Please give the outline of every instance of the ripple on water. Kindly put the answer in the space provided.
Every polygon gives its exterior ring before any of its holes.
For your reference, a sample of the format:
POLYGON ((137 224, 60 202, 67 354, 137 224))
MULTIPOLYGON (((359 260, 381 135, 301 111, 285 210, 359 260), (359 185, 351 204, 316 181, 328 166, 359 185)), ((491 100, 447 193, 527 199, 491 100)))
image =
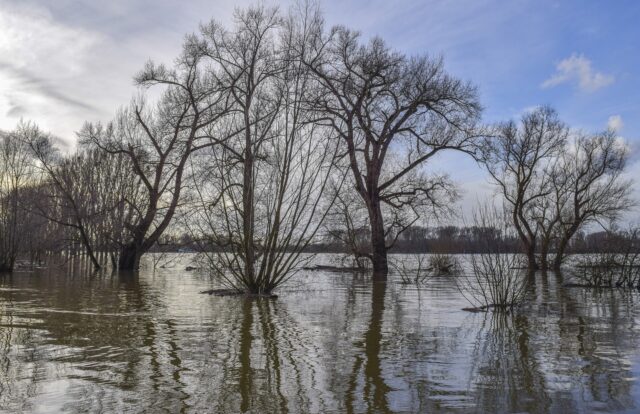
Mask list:
MULTIPOLYGON (((364 276, 303 271, 282 290, 278 300, 253 300, 202 295, 197 292, 216 286, 203 274, 183 271, 187 261, 173 268, 141 273, 138 278, 120 278, 116 275, 68 275, 62 270, 27 273, 0 281, 0 412, 65 412, 256 412, 377 413, 450 412, 636 412, 640 403, 640 362, 637 293, 599 292, 577 289, 562 289, 554 278, 537 275, 526 307, 507 315, 462 312, 467 305, 450 277, 433 278, 426 285, 402 284, 392 276, 389 284, 373 284, 364 276)), ((315 260, 328 264, 328 257, 320 255, 315 260)))

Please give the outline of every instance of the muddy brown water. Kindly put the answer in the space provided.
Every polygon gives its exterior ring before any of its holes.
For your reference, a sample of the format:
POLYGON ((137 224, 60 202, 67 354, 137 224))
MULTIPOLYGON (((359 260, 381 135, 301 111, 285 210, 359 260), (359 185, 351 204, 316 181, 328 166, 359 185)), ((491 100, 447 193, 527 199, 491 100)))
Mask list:
POLYGON ((395 276, 387 284, 372 284, 367 276, 324 272, 302 272, 279 292, 279 299, 250 299, 203 295, 198 292, 217 287, 204 273, 183 271, 189 260, 186 255, 172 268, 141 271, 138 276, 89 273, 78 269, 51 269, 0 276, 0 412, 237 413, 505 413, 640 412, 640 357, 639 294, 628 292, 562 288, 557 274, 537 274, 531 286, 526 306, 510 314, 465 312, 460 309, 469 306, 448 277, 437 278, 422 286, 400 284, 395 276))

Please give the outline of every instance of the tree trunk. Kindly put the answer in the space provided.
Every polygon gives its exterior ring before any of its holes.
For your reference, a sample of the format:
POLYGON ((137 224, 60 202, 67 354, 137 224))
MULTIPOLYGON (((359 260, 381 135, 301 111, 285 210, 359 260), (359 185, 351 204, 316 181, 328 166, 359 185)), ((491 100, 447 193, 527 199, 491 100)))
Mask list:
POLYGON ((385 237, 384 224, 380 205, 380 201, 377 198, 371 202, 369 214, 371 230, 372 263, 373 269, 373 281, 387 281, 388 269, 387 250, 385 237))
POLYGON ((548 258, 549 250, 549 246, 550 244, 548 240, 543 240, 541 247, 540 256, 540 269, 544 270, 548 270, 549 268, 548 258))
POLYGON ((528 269, 532 271, 534 270, 538 270, 538 266, 535 253, 535 244, 531 244, 527 246, 526 252, 528 264, 528 269))
POLYGON ((560 270, 564 257, 567 245, 568 245, 568 238, 564 237, 560 240, 556 252, 556 254, 553 265, 553 269, 557 271, 560 270))
POLYGON ((80 224, 78 227, 86 252, 89 257, 92 264, 95 270, 100 270, 101 266, 95 255, 89 239, 83 226, 80 224))
MULTIPOLYGON (((245 136, 245 144, 243 172, 243 212, 242 216, 243 236, 244 264, 245 279, 248 280, 251 285, 255 285, 255 263, 254 240, 254 201, 253 162, 252 139, 249 128, 250 121, 245 111, 245 123, 246 127, 245 136)), ((256 291, 251 293, 257 293, 260 287, 254 286, 256 291)))
POLYGON ((140 259, 143 253, 141 248, 137 244, 131 243, 126 245, 121 248, 118 263, 118 270, 129 271, 134 271, 139 269, 140 259))
POLYGON ((0 264, 0 273, 12 273, 13 271, 13 264, 9 262, 3 262, 1 263, 0 264))
POLYGON ((554 262, 554 270, 559 270, 561 266, 564 259, 565 252, 568 246, 571 239, 577 231, 579 229, 581 221, 579 222, 575 222, 567 229, 565 231, 558 245, 554 262))

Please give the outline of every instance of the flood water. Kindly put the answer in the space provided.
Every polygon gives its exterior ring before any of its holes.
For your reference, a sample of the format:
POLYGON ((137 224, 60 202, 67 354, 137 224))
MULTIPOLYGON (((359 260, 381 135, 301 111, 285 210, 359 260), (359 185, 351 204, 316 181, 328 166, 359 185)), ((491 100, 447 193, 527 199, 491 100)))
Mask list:
POLYGON ((322 272, 304 272, 282 289, 278 299, 251 299, 203 295, 198 292, 217 286, 204 274, 184 271, 186 257, 173 268, 143 271, 136 277, 56 269, 0 277, 0 412, 53 412, 336 413, 505 413, 640 412, 640 356, 639 297, 637 293, 560 287, 559 276, 538 274, 532 284, 527 306, 510 314, 464 312, 460 309, 469 306, 449 277, 437 278, 421 287, 399 283, 393 276, 387 284, 372 284, 368 277, 322 272))

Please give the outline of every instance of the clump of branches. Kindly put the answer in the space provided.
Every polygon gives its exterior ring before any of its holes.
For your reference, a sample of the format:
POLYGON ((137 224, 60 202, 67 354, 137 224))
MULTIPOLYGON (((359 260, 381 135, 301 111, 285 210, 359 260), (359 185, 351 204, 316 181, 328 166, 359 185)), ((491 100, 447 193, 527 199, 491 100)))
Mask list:
POLYGON ((439 275, 451 275, 455 273, 460 270, 460 265, 458 261, 454 256, 445 254, 434 254, 429 257, 429 270, 439 275))
MULTIPOLYGON (((526 260, 522 255, 506 253, 502 253, 500 247, 487 240, 482 253, 471 256, 471 271, 462 277, 456 279, 458 288, 467 301, 474 306, 468 310, 486 310, 490 309, 507 310, 521 303, 525 298, 527 287, 527 274, 522 268, 526 260)), ((515 232, 510 222, 508 212, 487 204, 477 209, 472 216, 476 226, 500 228, 501 234, 510 235, 515 232)))
POLYGON ((345 176, 348 172, 339 165, 335 165, 336 177, 332 178, 327 189, 326 196, 331 206, 328 212, 327 217, 323 225, 326 238, 331 242, 343 245, 349 251, 341 259, 341 265, 364 270, 371 268, 370 253, 370 231, 367 216, 366 207, 357 193, 347 190, 350 186, 343 183, 338 175, 345 176))
POLYGON ((617 233, 610 236, 604 252, 594 254, 584 255, 579 258, 572 273, 573 278, 578 281, 569 285, 577 286, 611 288, 617 288, 640 289, 640 228, 633 228, 626 231, 617 233))
POLYGON ((424 255, 417 254, 415 255, 410 255, 410 258, 404 257, 400 260, 390 260, 389 262, 391 266, 400 277, 402 284, 421 284, 425 283, 435 275, 431 270, 429 259, 424 255))
POLYGON ((402 258, 398 260, 390 260, 389 262, 392 268, 400 278, 402 284, 422 284, 427 282, 434 277, 441 276, 453 275, 457 274, 461 267, 458 261, 452 255, 438 254, 431 255, 415 254, 410 255, 402 255, 402 258))

